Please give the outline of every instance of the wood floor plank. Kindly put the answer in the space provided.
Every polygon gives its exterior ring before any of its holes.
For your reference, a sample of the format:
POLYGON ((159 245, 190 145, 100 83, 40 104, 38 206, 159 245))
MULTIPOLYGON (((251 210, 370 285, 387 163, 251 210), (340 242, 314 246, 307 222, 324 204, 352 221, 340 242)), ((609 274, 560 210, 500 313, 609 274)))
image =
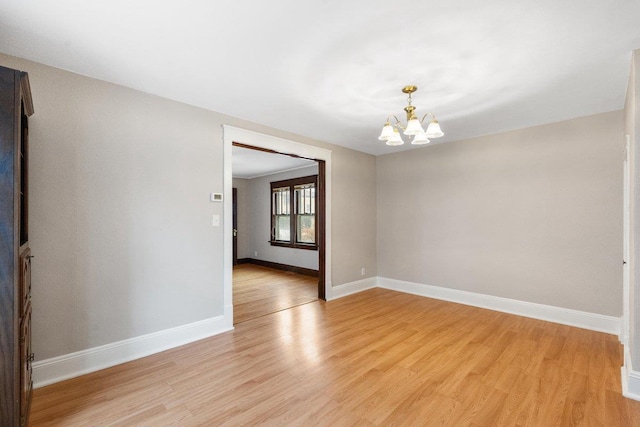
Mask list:
POLYGON ((560 426, 565 425, 640 426, 640 402, 625 399, 620 392, 621 348, 615 336, 381 289, 374 289, 329 302, 316 301, 238 323, 233 331, 118 366, 35 390, 31 418, 31 426, 118 425, 122 426, 273 425, 470 426, 560 426))
POLYGON ((298 305, 317 300, 318 296, 318 278, 303 275, 250 264, 241 264, 233 267, 233 290, 234 324, 239 323, 298 305))

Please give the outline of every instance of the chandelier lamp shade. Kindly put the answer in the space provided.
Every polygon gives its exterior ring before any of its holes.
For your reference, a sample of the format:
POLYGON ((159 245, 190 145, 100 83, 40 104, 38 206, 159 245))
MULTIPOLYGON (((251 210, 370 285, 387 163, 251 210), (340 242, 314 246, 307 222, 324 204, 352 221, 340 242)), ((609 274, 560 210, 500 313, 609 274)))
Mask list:
POLYGON ((430 112, 426 114, 419 120, 415 113, 415 108, 412 104, 412 94, 417 90, 417 86, 410 85, 403 88, 402 92, 408 95, 408 104, 404 109, 406 113, 407 121, 406 126, 402 124, 398 118, 393 114, 388 117, 380 135, 379 140, 386 141, 386 145, 395 146, 404 144, 400 131, 405 135, 413 137, 410 144, 417 145, 422 145, 430 142, 430 138, 438 138, 444 135, 434 114, 430 112), (422 127, 422 124, 429 115, 432 118, 426 130, 422 127), (395 123, 391 123, 391 118, 395 119, 395 123))

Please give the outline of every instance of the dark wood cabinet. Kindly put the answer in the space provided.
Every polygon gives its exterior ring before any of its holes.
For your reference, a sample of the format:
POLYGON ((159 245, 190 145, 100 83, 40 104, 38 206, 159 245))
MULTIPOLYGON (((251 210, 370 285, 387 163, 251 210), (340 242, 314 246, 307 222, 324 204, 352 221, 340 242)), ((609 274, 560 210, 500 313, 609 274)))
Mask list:
POLYGON ((31 317, 31 255, 28 238, 28 118, 33 112, 33 108, 28 77, 24 72, 0 67, 0 427, 27 426, 33 385, 32 380, 31 317))

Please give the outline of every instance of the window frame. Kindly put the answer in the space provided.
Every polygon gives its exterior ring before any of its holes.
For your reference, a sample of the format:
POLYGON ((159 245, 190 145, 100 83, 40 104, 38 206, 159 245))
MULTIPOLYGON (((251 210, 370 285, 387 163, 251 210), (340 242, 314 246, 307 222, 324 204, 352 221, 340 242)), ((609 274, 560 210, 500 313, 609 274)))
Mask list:
POLYGON ((270 212, 271 218, 270 222, 271 226, 269 243, 270 241, 271 246, 276 246, 309 250, 318 250, 318 210, 319 206, 318 187, 318 175, 307 176, 271 182, 270 185, 270 212), (304 214, 298 214, 295 201, 295 186, 313 184, 315 192, 314 197, 314 243, 309 243, 297 242, 297 227, 298 215, 306 215, 304 214), (275 221, 276 215, 274 212, 274 189, 289 187, 289 211, 290 241, 275 240, 275 221))

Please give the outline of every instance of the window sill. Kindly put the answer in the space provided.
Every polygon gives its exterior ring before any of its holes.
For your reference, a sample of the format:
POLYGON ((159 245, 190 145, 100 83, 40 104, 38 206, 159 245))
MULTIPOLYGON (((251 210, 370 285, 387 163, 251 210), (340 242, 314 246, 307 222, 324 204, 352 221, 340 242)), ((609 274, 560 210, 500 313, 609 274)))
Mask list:
POLYGON ((279 241, 269 241, 272 247, 273 246, 285 247, 295 249, 313 250, 317 251, 319 247, 315 244, 300 244, 302 243, 293 244, 285 242, 279 241))

